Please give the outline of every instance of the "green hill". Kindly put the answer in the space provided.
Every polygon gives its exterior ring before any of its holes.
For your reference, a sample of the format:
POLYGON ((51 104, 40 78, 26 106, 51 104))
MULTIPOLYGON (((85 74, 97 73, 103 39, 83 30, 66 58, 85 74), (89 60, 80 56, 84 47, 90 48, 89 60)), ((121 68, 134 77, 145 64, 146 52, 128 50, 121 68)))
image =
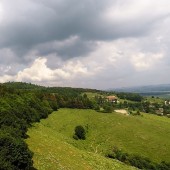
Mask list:
POLYGON ((27 139, 28 146, 34 153, 34 166, 38 169, 79 169, 133 169, 117 161, 105 158, 104 156, 110 152, 114 145, 126 152, 132 154, 136 154, 150 158, 152 161, 157 162, 165 161, 169 162, 170 160, 170 119, 146 114, 142 117, 125 116, 117 113, 108 114, 106 113, 99 113, 92 110, 68 109, 60 109, 60 110, 51 114, 47 119, 35 124, 32 128, 29 129, 28 134, 31 137, 27 139), (78 125, 82 125, 88 129, 86 140, 73 140, 74 128, 78 125))
POLYGON ((106 170, 104 169, 115 170, 119 169, 122 170, 128 170, 135 169, 122 163, 118 161, 106 158, 100 155, 82 150, 79 149, 75 147, 67 142, 67 137, 59 133, 53 129, 47 126, 46 126, 41 122, 40 124, 36 124, 34 127, 29 130, 28 135, 31 137, 27 139, 27 142, 31 150, 34 151, 34 158, 33 156, 34 163, 34 167, 38 169, 39 170, 59 170, 63 169, 70 170, 106 170))

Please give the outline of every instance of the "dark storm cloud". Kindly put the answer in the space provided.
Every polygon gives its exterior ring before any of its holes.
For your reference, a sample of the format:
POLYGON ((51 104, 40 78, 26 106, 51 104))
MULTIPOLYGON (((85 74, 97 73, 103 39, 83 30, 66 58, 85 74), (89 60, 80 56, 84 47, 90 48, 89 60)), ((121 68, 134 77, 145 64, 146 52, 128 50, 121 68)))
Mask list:
POLYGON ((41 44, 35 47, 34 49, 37 50, 37 54, 40 56, 45 56, 50 54, 54 54, 60 57, 61 56, 63 60, 76 57, 81 57, 82 54, 85 55, 89 53, 91 51, 96 47, 96 44, 94 42, 88 41, 83 41, 78 37, 74 36, 76 37, 72 37, 69 39, 61 41, 54 41, 43 44, 41 44))
POLYGON ((16 1, 2 0, 3 10, 3 19, 0 23, 0 47, 3 48, 9 47, 17 56, 22 57, 28 53, 37 45, 54 41, 62 41, 72 36, 79 36, 79 43, 65 47, 61 48, 52 49, 52 51, 49 50, 48 46, 42 50, 38 52, 41 54, 48 54, 53 53, 53 49, 60 57, 67 58, 71 58, 76 56, 80 56, 87 53, 92 50, 95 46, 87 43, 87 41, 91 41, 104 40, 106 41, 111 40, 118 38, 132 36, 139 36, 144 34, 150 30, 152 20, 140 19, 140 21, 127 19, 126 21, 122 20, 118 21, 112 20, 113 19, 108 20, 104 17, 104 13, 110 5, 120 7, 118 1, 113 2, 108 0, 104 1, 90 0, 85 0, 81 1, 77 0, 48 0, 39 0, 35 1, 31 0, 20 0, 16 1))

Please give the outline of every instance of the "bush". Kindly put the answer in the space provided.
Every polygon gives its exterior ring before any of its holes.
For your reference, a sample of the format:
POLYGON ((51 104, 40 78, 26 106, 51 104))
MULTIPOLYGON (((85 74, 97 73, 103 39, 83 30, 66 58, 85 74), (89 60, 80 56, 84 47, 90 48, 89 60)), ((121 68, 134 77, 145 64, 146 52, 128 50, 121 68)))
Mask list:
POLYGON ((137 155, 131 155, 122 151, 116 147, 114 147, 112 153, 111 153, 107 155, 109 158, 116 159, 127 164, 129 164, 136 167, 140 169, 151 170, 170 170, 170 163, 162 162, 159 164, 156 163, 151 161, 150 159, 137 155))
POLYGON ((130 114, 134 116, 141 116, 141 114, 139 110, 135 111, 132 112, 131 110, 130 114))
POLYGON ((158 170, 170 170, 170 163, 167 163, 163 161, 158 165, 157 166, 158 170))
POLYGON ((86 136, 86 132, 83 126, 79 125, 80 126, 76 126, 75 129, 75 135, 74 133, 73 138, 77 140, 80 139, 85 140, 86 139, 85 134, 86 136))
POLYGON ((104 111, 102 112, 108 113, 112 113, 113 109, 113 106, 110 104, 105 104, 103 107, 104 111))

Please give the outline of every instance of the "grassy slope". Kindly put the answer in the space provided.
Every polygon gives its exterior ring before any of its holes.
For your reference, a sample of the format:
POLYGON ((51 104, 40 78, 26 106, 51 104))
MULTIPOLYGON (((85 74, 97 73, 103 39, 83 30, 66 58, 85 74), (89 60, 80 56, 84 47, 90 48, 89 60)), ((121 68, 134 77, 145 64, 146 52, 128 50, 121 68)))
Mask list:
MULTIPOLYGON (((31 137, 27 141, 31 150, 36 153, 34 157, 35 165, 38 169, 43 169, 42 166, 53 166, 53 164, 57 165, 60 170, 63 165, 67 169, 77 169, 81 165, 82 165, 81 169, 111 169, 112 165, 122 166, 118 163, 113 163, 112 161, 101 156, 109 152, 112 148, 115 145, 129 153, 134 153, 148 157, 152 160, 158 162, 164 160, 170 162, 170 119, 164 117, 160 117, 152 115, 145 115, 142 117, 124 116, 120 114, 112 113, 113 114, 99 113, 92 110, 64 109, 61 109, 58 112, 51 114, 47 120, 42 120, 40 124, 36 124, 35 127, 30 129, 27 134, 31 137), (77 141, 73 140, 72 135, 73 135, 75 126, 80 125, 87 126, 88 123, 88 129, 87 139, 84 141, 77 141), (88 151, 95 153, 93 154, 86 151, 88 151)), ((125 167, 118 169, 127 169, 125 167)), ((52 168, 43 168, 46 169, 54 169, 52 168)))
POLYGON ((29 128, 28 135, 31 137, 27 139, 27 142, 30 148, 34 153, 34 158, 33 156, 34 163, 34 167, 38 169, 39 170, 63 170, 61 169, 68 170, 108 170, 106 169, 113 170, 118 170, 116 169, 125 170, 135 170, 135 168, 125 165, 118 161, 110 159, 108 159, 100 155, 93 153, 81 150, 67 143, 67 137, 59 133, 55 130, 50 127, 48 127, 48 123, 54 115, 54 120, 55 118, 55 114, 54 114, 50 116, 50 120, 44 120, 40 123, 35 124, 35 126, 30 129, 29 128))

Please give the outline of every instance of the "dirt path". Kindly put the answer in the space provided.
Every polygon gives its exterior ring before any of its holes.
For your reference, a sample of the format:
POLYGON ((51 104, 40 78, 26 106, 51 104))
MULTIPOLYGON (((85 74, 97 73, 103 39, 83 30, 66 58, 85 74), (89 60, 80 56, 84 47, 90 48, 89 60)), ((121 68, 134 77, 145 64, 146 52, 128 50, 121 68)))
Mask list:
POLYGON ((118 109, 113 111, 116 111, 114 112, 120 113, 124 115, 129 115, 127 111, 128 110, 122 109, 118 109))

